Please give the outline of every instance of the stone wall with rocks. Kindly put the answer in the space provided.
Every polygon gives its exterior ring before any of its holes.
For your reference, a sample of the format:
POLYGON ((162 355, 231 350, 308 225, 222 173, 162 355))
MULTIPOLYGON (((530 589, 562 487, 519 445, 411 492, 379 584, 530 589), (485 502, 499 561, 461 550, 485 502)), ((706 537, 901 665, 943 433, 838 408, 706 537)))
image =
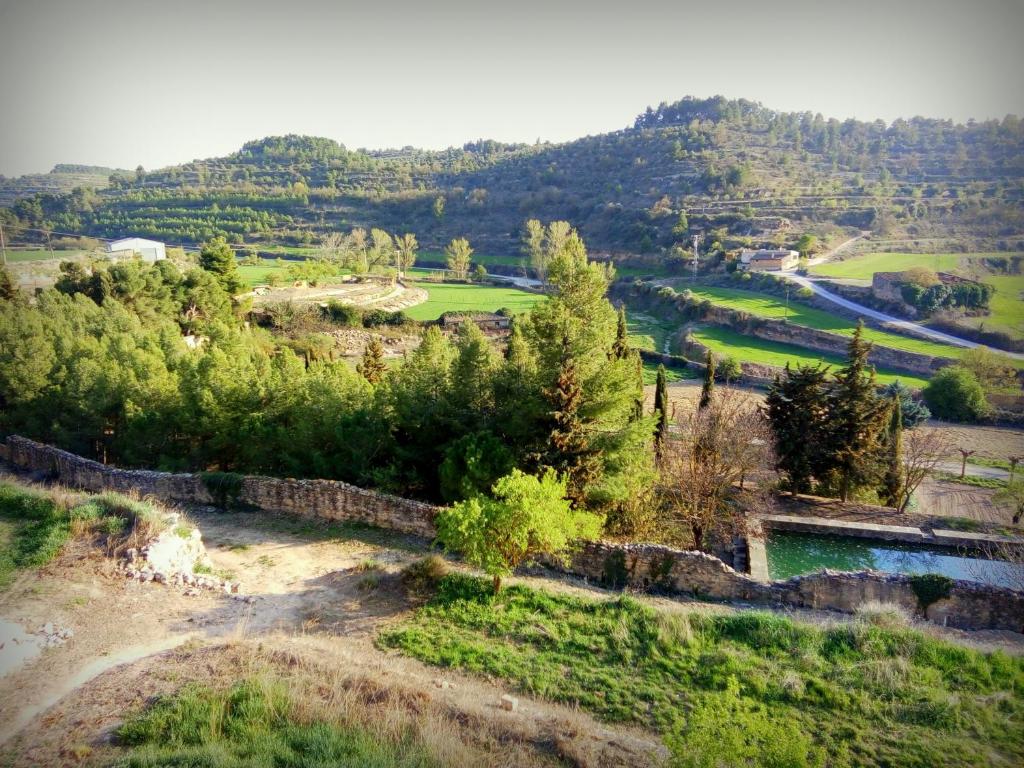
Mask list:
POLYGON ((682 551, 659 545, 591 542, 580 546, 565 563, 549 560, 547 566, 614 588, 629 587, 672 593, 684 593, 715 600, 753 602, 851 613, 867 601, 895 603, 916 614, 943 625, 965 629, 999 629, 1024 632, 1024 593, 965 581, 954 581, 948 597, 921 607, 911 576, 875 572, 843 572, 825 571, 780 581, 762 582, 734 570, 717 558, 703 553, 682 551))
MULTIPOLYGON (((660 545, 590 542, 581 544, 564 564, 550 557, 545 562, 549 567, 614 588, 628 587, 728 601, 739 601, 851 612, 867 601, 893 602, 921 613, 911 577, 870 572, 847 573, 826 571, 783 581, 760 581, 735 570, 716 557, 703 553, 683 551, 660 545)), ((303 480, 242 476, 235 502, 254 508, 333 520, 357 521, 430 539, 436 534, 433 521, 438 509, 432 505, 379 493, 330 480, 303 480)), ((95 491, 113 490, 150 495, 167 502, 210 504, 218 502, 201 475, 117 469, 20 437, 10 435, 0 455, 15 466, 56 479, 69 486, 95 491)), ((1024 593, 957 580, 947 597, 927 606, 924 615, 933 621, 964 629, 1003 629, 1024 632, 1024 593)))
POLYGON ((222 496, 201 473, 169 473, 144 470, 114 468, 19 436, 8 436, 6 443, 5 458, 11 463, 28 471, 42 473, 69 486, 91 491, 113 491, 151 496, 163 502, 211 505, 228 503, 258 509, 333 520, 358 522, 429 538, 435 535, 433 520, 437 509, 432 505, 368 490, 337 481, 316 479, 306 480, 239 475, 237 492, 229 497, 222 496))

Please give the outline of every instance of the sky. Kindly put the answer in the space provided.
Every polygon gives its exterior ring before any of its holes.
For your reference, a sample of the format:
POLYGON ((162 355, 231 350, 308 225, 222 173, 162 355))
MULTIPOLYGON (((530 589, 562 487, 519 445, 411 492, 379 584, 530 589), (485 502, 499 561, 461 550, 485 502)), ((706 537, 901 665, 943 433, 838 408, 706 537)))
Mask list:
POLYGON ((889 120, 917 115, 965 120, 1024 114, 1024 0, 507 0, 501 3, 455 0, 0 0, 0 175, 46 172, 59 162, 148 169, 229 153, 248 140, 284 132, 328 136, 354 149, 414 146, 437 149, 484 137, 508 142, 563 141, 626 127, 647 106, 692 95, 753 99, 777 110, 819 112, 827 117, 889 120))

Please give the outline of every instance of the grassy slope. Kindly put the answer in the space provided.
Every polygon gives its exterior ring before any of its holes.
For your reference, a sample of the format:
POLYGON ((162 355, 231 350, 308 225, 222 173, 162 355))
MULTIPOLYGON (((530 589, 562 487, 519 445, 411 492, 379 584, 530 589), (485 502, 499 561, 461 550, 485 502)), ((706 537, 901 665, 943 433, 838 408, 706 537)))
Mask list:
POLYGON ((988 256, 1005 256, 1010 254, 1005 253, 993 254, 937 254, 881 252, 863 254, 840 261, 831 262, 810 267, 809 272, 814 275, 833 278, 870 280, 874 272, 903 271, 917 266, 939 271, 954 271, 967 260, 988 256))
POLYGON ((423 321, 436 319, 446 311, 487 311, 492 312, 502 308, 507 308, 517 313, 526 311, 543 298, 539 295, 513 288, 470 285, 456 285, 420 283, 417 286, 428 290, 429 298, 425 303, 408 308, 404 311, 411 319, 423 321))
MULTIPOLYGON (((975 259, 991 256, 1004 256, 1016 255, 1011 253, 939 254, 869 253, 841 261, 818 265, 810 269, 812 274, 826 277, 870 280, 874 273, 880 271, 901 271, 916 266, 920 266, 939 271, 953 271, 975 259)), ((1024 300, 1020 297, 1024 287, 1024 276, 993 275, 980 278, 996 288, 996 293, 991 301, 991 315, 984 317, 963 319, 962 324, 976 327, 984 323, 986 329, 1006 332, 1018 337, 1024 336, 1024 300)))
POLYGON ((613 721, 631 721, 663 731, 683 765, 823 765, 847 766, 1012 765, 1024 760, 1024 659, 959 648, 902 627, 885 629, 866 623, 824 629, 761 613, 716 615, 659 613, 627 597, 601 601, 561 596, 513 585, 493 600, 486 581, 463 576, 448 576, 436 596, 411 619, 383 633, 378 642, 426 662, 505 679, 524 692, 575 704, 613 721), (777 763, 781 743, 796 745, 796 751, 777 763), (748 763, 730 752, 738 747, 750 751, 748 763))
MULTIPOLYGON (((822 310, 791 301, 788 310, 784 301, 775 297, 750 291, 716 287, 697 287, 689 289, 698 298, 710 300, 716 304, 755 315, 772 318, 786 318, 794 324, 826 331, 846 336, 852 336, 856 326, 854 322, 822 310)), ((877 345, 926 355, 957 358, 962 354, 962 349, 953 346, 905 336, 876 329, 865 328, 865 337, 877 345)))
POLYGON ((1024 337, 1024 275, 999 275, 986 277, 984 281, 996 287, 996 291, 990 302, 990 314, 984 317, 966 318, 958 321, 962 324, 977 327, 983 325, 986 330, 1006 332, 1016 337, 1024 337))
POLYGON ((369 768, 425 768, 438 765, 425 748, 410 738, 391 740, 357 726, 311 721, 303 714, 303 703, 294 701, 284 686, 256 680, 244 680, 228 690, 217 691, 199 686, 189 686, 174 696, 159 699, 146 710, 128 719, 118 730, 119 742, 133 750, 118 765, 134 768, 153 768, 171 766, 206 766, 222 768, 318 768, 322 766, 365 766, 369 768))
MULTIPOLYGON (((691 332, 694 338, 717 354, 723 357, 733 357, 737 360, 781 367, 788 362, 792 365, 810 365, 822 362, 830 364, 835 368, 841 367, 845 361, 841 356, 819 354, 798 346, 766 341, 743 335, 733 330, 715 327, 706 327, 691 332)), ((926 379, 907 374, 901 374, 879 368, 878 377, 879 383, 886 384, 898 379, 908 386, 915 388, 923 387, 927 383, 926 379)))

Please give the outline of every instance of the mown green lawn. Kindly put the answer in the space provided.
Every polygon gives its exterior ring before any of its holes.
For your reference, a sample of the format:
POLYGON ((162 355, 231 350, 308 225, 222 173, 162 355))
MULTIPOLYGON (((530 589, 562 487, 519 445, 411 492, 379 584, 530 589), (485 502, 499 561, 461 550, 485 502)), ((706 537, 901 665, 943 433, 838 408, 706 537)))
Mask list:
MULTIPOLYGON (((791 366, 827 363, 837 369, 846 363, 841 356, 821 354, 798 346, 762 340, 728 329, 710 326, 693 331, 691 335, 698 341, 721 357, 732 357, 741 362, 749 362, 781 367, 788 362, 791 366)), ((927 383, 926 379, 907 374, 898 373, 884 369, 878 369, 878 381, 882 384, 887 384, 895 380, 899 380, 911 388, 921 388, 927 383)))
POLYGON ((515 313, 525 312, 544 297, 540 295, 514 288, 473 285, 447 284, 434 284, 422 282, 415 285, 428 291, 429 297, 426 302, 406 309, 405 314, 413 320, 424 321, 436 320, 443 312, 454 311, 466 312, 471 311, 493 312, 505 307, 515 313))
MULTIPOLYGON (((828 312, 810 307, 791 299, 787 310, 785 300, 769 295, 737 289, 698 286, 689 289, 695 296, 729 308, 759 316, 787 320, 795 324, 851 337, 856 327, 856 323, 828 312)), ((881 330, 865 328, 864 335, 870 341, 880 346, 931 356, 957 358, 963 353, 963 349, 949 345, 905 336, 881 330)))
POLYGON ((599 600, 569 596, 513 585, 494 598, 488 581, 459 574, 442 579, 434 597, 410 618, 383 631, 377 643, 428 663, 504 680, 525 693, 580 707, 610 721, 632 722, 662 732, 678 766, 853 766, 876 767, 1021 765, 1024 759, 1024 658, 957 647, 906 627, 898 614, 880 612, 848 625, 812 625, 761 612, 722 613, 657 611, 629 597, 599 600))

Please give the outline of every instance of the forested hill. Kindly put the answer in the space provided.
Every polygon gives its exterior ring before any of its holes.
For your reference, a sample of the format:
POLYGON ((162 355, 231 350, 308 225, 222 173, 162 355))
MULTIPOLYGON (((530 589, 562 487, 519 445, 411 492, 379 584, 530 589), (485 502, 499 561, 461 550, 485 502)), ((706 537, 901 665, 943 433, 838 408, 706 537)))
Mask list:
POLYGON ((133 234, 192 244, 222 233, 235 243, 315 244, 324 232, 365 225, 414 234, 429 248, 463 235, 481 252, 515 253, 524 219, 564 219, 573 223, 596 250, 660 253, 685 240, 688 228, 680 225, 680 212, 687 211, 689 229, 777 241, 802 228, 836 225, 918 236, 985 238, 995 247, 1014 247, 1024 227, 1024 126, 1018 118, 960 125, 948 121, 918 118, 887 123, 827 120, 811 113, 778 113, 748 100, 686 99, 646 110, 623 130, 559 144, 511 145, 485 140, 442 151, 404 149, 381 151, 350 150, 331 139, 289 135, 250 142, 231 155, 148 172, 114 173, 106 190, 58 196, 39 195, 19 201, 7 215, 9 224, 102 236, 133 234))

